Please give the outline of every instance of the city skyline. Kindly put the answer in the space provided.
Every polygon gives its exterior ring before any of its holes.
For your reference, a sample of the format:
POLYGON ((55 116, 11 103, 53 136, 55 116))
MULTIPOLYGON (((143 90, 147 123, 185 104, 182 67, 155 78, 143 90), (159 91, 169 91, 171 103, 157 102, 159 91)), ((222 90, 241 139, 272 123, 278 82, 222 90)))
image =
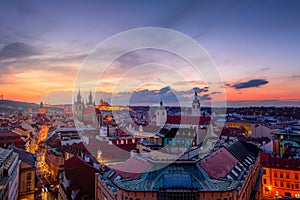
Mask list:
MULTIPOLYGON (((228 105, 232 106, 255 105, 300 106, 300 97, 298 85, 300 84, 300 59, 297 54, 300 50, 300 15, 298 11, 300 4, 296 1, 234 1, 218 2, 204 1, 186 2, 182 1, 146 2, 112 2, 94 1, 89 4, 78 1, 67 2, 55 1, 48 2, 26 1, 1 2, 0 15, 0 67, 1 71, 0 80, 1 89, 0 94, 4 94, 4 99, 34 102, 44 101, 52 104, 67 103, 72 103, 73 98, 72 93, 77 93, 79 88, 74 88, 76 75, 87 55, 100 43, 113 35, 133 28, 148 27, 159 27, 171 29, 187 35, 199 43, 209 54, 219 70, 225 88, 228 105)), ((171 79, 162 80, 156 71, 148 71, 155 76, 154 80, 147 80, 143 79, 136 82, 138 93, 145 92, 139 96, 147 101, 146 97, 169 86, 180 94, 178 99, 189 103, 193 97, 192 88, 199 87, 199 97, 204 104, 210 101, 212 93, 216 95, 222 91, 212 91, 205 89, 210 86, 203 81, 192 77, 188 80, 191 87, 182 87, 180 78, 170 83, 171 79), (150 82, 157 84, 139 86, 140 82, 150 82)), ((154 52, 133 52, 128 59, 122 57, 113 67, 114 71, 120 71, 128 65, 136 65, 144 57, 164 63, 169 56, 162 57, 154 52)), ((111 73, 103 82, 105 87, 97 88, 97 95, 105 99, 112 92, 121 99, 126 97, 131 86, 124 86, 118 91, 113 90, 113 85, 116 75, 111 73)), ((179 71, 184 71, 183 63, 175 58, 169 63, 178 67, 179 71)), ((138 71, 128 78, 134 80, 141 76, 141 72, 138 71)), ((80 90, 84 93, 89 93, 89 86, 80 90)), ((165 104, 170 103, 162 94, 165 104)))

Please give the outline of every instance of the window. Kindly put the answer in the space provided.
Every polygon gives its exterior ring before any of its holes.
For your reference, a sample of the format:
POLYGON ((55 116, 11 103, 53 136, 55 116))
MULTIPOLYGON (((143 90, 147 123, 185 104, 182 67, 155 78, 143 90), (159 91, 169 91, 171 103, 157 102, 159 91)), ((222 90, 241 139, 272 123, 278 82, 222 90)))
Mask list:
POLYGON ((266 186, 265 188, 265 194, 268 195, 269 194, 269 190, 266 186))
POLYGON ((266 174, 266 170, 264 168, 263 173, 264 174, 266 174))
POLYGON ((266 179, 263 179, 263 183, 266 184, 267 183, 266 179))
POLYGON ((280 172, 280 178, 283 178, 283 172, 280 172))
POLYGON ((276 186, 278 186, 276 181, 275 183, 274 181, 274 186, 278 187, 276 186))
POLYGON ((286 187, 289 188, 290 188, 290 183, 286 183, 286 187))
POLYGON ((299 189, 299 184, 297 182, 295 185, 295 189, 299 189))
POLYGON ((274 177, 277 178, 278 176, 277 172, 274 172, 274 177))
POLYGON ((286 192, 284 193, 285 195, 283 196, 291 197, 292 196, 290 192, 286 192))
POLYGON ((286 173, 286 178, 289 179, 290 178, 290 174, 288 173, 286 173))
POLYGON ((295 173, 295 179, 298 180, 299 178, 299 174, 297 173, 295 173))
POLYGON ((280 182, 280 186, 283 187, 284 187, 284 186, 283 182, 280 182))
POLYGON ((32 176, 32 174, 31 173, 27 173, 27 181, 30 181, 32 176))

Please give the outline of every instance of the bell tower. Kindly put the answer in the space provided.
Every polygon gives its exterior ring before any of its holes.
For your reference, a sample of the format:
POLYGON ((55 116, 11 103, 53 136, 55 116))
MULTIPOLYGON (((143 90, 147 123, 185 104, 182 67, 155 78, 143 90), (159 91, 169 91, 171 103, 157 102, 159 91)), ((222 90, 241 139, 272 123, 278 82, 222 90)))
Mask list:
POLYGON ((200 101, 199 103, 197 92, 195 91, 194 99, 192 103, 192 111, 191 115, 194 116, 199 116, 199 118, 201 113, 200 110, 200 101))
POLYGON ((86 105, 87 108, 89 109, 93 109, 94 107, 93 98, 91 90, 90 89, 90 93, 88 97, 88 101, 86 105))
POLYGON ((167 120, 167 112, 164 106, 163 107, 163 103, 164 102, 160 101, 160 106, 157 108, 156 113, 156 124, 157 126, 161 126, 165 124, 167 120))
POLYGON ((74 113, 77 118, 81 120, 83 120, 80 118, 82 118, 84 110, 84 103, 81 98, 80 89, 79 89, 77 97, 77 101, 74 102, 74 113))

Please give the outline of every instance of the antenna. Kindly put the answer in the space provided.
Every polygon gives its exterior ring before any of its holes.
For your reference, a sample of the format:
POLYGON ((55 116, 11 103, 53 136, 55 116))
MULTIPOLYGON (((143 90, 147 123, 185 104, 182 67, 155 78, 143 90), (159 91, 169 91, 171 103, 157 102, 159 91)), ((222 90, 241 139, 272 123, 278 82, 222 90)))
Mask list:
POLYGON ((4 97, 3 93, 0 97, 0 98, 3 102, 4 97))

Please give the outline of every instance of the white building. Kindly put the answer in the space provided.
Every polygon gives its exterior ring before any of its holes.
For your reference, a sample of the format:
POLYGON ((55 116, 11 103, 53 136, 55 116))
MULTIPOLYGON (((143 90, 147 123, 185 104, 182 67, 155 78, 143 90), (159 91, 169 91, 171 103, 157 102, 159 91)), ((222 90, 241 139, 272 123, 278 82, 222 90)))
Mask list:
POLYGON ((156 111, 156 124, 157 126, 161 126, 165 124, 167 120, 167 112, 164 106, 163 107, 163 103, 161 100, 160 105, 156 111))
POLYGON ((201 113, 200 110, 200 103, 198 99, 197 93, 195 90, 195 94, 194 99, 192 103, 192 110, 191 115, 194 116, 199 116, 199 118, 201 113))

